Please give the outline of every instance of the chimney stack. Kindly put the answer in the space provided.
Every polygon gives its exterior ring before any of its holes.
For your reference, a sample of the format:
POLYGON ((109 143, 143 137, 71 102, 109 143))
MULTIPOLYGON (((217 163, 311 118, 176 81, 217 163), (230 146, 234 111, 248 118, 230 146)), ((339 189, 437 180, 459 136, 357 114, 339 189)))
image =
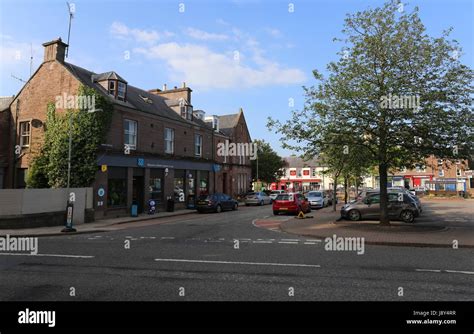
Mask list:
POLYGON ((163 84, 163 91, 166 91, 167 89, 167 84, 165 84, 167 83, 163 84))
POLYGON ((183 82, 182 84, 182 88, 186 88, 186 82, 183 82))
POLYGON ((58 38, 58 39, 48 42, 41 44, 45 47, 44 54, 44 62, 47 62, 56 60, 62 63, 64 63, 65 56, 65 52, 68 45, 63 42, 62 42, 61 38, 58 38))

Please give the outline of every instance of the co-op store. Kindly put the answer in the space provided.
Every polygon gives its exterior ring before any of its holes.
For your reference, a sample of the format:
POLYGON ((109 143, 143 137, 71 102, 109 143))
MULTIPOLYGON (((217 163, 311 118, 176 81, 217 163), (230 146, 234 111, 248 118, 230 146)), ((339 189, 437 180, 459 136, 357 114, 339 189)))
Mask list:
POLYGON ((197 196, 214 191, 214 175, 220 166, 210 162, 203 162, 175 159, 175 160, 128 156, 114 156, 108 155, 98 159, 98 169, 93 186, 94 190, 94 206, 96 219, 105 216, 117 216, 127 214, 133 202, 137 204, 139 214, 145 210, 149 199, 154 199, 158 201, 158 207, 163 208, 167 199, 174 199, 176 209, 192 207, 197 196))

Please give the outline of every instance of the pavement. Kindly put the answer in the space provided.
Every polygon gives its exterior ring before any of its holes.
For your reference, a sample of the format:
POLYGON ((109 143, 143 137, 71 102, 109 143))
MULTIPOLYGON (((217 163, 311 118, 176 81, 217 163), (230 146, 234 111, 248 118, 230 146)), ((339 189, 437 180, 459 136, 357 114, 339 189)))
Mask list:
POLYGON ((336 212, 330 207, 312 211, 308 216, 314 217, 307 219, 298 219, 286 216, 270 216, 255 222, 256 226, 278 228, 285 232, 302 236, 319 238, 336 237, 363 237, 366 244, 380 245, 401 246, 461 248, 474 248, 474 200, 448 200, 428 199, 423 201, 425 209, 421 216, 417 218, 414 224, 408 224, 397 221, 392 221, 390 226, 381 226, 378 221, 362 221, 354 222, 341 219, 339 211, 343 204, 338 204, 336 212), (440 215, 448 210, 448 217, 440 215), (440 206, 439 202, 450 206, 440 206), (464 212, 459 209, 469 210, 464 212))
POLYGON ((76 230, 76 232, 65 233, 60 231, 65 227, 63 226, 54 226, 24 229, 0 229, 0 235, 21 236, 56 236, 70 234, 76 234, 93 233, 117 230, 140 226, 144 226, 148 224, 165 223, 169 221, 163 218, 169 218, 176 217, 193 213, 196 213, 196 210, 183 209, 172 212, 159 212, 151 215, 149 214, 141 214, 136 217, 132 217, 128 216, 115 218, 97 220, 91 223, 78 224, 73 226, 76 230), (155 219, 161 219, 157 222, 155 219))

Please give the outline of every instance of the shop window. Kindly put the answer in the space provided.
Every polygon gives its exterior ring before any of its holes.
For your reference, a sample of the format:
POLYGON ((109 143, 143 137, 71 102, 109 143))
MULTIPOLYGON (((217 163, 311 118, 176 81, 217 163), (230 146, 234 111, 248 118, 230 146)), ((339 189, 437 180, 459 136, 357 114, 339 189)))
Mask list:
POLYGON ((175 170, 174 173, 174 193, 175 201, 178 202, 184 202, 185 200, 185 186, 184 188, 185 182, 185 171, 183 170, 175 170))
POLYGON ((108 179, 108 192, 107 203, 108 207, 121 207, 126 206, 127 192, 127 184, 126 179, 108 179))
POLYGON ((150 171, 149 188, 150 198, 155 200, 162 201, 163 199, 163 170, 159 169, 151 169, 150 171))
POLYGON ((199 195, 204 195, 209 193, 209 172, 202 171, 200 172, 199 189, 199 195))

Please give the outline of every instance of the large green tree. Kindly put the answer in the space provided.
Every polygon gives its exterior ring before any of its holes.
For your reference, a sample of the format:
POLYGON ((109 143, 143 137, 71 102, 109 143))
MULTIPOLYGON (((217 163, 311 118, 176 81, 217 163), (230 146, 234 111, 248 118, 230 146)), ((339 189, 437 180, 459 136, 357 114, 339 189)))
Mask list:
POLYGON ((388 224, 387 171, 392 168, 412 167, 430 154, 448 158, 463 158, 473 140, 472 85, 473 71, 460 62, 462 50, 457 41, 449 39, 450 28, 437 38, 428 36, 418 14, 418 7, 409 13, 399 1, 390 1, 379 7, 347 15, 342 32, 345 38, 335 40, 344 43, 337 60, 328 64, 326 77, 315 69, 314 76, 319 84, 305 89, 307 99, 304 110, 293 112, 291 119, 283 124, 270 118, 268 126, 281 132, 283 145, 316 154, 330 141, 331 145, 342 148, 345 144, 356 149, 363 148, 368 151, 371 163, 378 167, 381 193, 381 224, 388 224))
POLYGON ((83 97, 94 96, 95 106, 95 111, 70 109, 63 113, 57 113, 54 103, 50 103, 47 108, 47 119, 45 123, 45 140, 40 152, 35 156, 28 175, 27 184, 28 188, 63 188, 67 186, 69 134, 72 133, 71 158, 71 168, 70 187, 88 187, 93 182, 97 168, 97 152, 100 145, 104 140, 109 128, 113 110, 112 103, 92 88, 81 86, 76 94, 83 97))
POLYGON ((257 145, 257 159, 251 160, 252 174, 253 179, 257 181, 257 164, 258 166, 258 180, 266 183, 270 183, 274 182, 282 176, 282 168, 284 168, 286 164, 284 160, 273 150, 269 143, 268 143, 263 140, 256 140, 252 141, 257 145))

